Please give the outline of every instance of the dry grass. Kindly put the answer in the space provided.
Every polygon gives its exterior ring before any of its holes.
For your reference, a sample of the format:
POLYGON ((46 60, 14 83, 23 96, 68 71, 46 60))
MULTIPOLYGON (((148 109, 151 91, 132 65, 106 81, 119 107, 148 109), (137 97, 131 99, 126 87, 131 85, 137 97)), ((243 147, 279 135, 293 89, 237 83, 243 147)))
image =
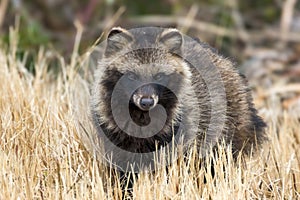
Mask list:
MULTIPOLYGON (((80 57, 74 54, 71 64, 65 63, 63 58, 50 52, 41 50, 35 64, 36 68, 36 75, 29 74, 24 66, 25 59, 20 61, 16 57, 16 44, 11 44, 9 50, 0 49, 0 103, 1 121, 0 160, 0 199, 120 199, 121 193, 120 188, 112 185, 114 178, 111 172, 105 170, 104 165, 96 159, 96 155, 88 143, 86 132, 93 133, 94 131, 88 117, 88 109, 89 83, 83 78, 84 73, 78 74, 78 68, 84 68, 80 57), (48 72, 49 59, 58 58, 61 71, 57 77, 48 72), (78 122, 84 125, 84 131, 78 122)), ((280 110, 277 96, 272 96, 260 111, 268 124, 268 135, 270 139, 261 152, 246 160, 246 164, 239 164, 235 167, 230 157, 228 163, 223 155, 216 162, 216 175, 213 180, 208 173, 206 177, 209 183, 203 185, 204 170, 198 168, 193 163, 200 161, 192 155, 188 163, 178 162, 171 167, 168 177, 164 169, 154 174, 141 174, 134 187, 133 198, 138 199, 255 199, 265 198, 284 199, 295 199, 299 197, 300 187, 300 135, 299 115, 280 110)), ((11 41, 16 41, 16 35, 13 31, 11 41)))

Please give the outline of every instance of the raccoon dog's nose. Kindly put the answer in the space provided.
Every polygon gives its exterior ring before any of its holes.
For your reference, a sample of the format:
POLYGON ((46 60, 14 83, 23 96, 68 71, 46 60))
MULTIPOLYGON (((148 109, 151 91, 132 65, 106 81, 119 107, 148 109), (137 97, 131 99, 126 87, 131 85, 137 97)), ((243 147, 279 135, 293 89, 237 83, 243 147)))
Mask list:
POLYGON ((154 104, 154 99, 151 97, 142 97, 140 100, 140 104, 141 108, 145 110, 149 110, 154 104))

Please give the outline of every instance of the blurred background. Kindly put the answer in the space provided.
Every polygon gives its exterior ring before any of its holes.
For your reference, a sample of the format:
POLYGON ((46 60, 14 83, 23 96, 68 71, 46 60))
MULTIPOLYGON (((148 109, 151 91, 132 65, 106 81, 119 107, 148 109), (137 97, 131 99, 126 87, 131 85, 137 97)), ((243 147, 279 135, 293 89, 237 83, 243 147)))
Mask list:
MULTIPOLYGON (((19 0, 0 0, 0 42, 5 46, 10 44, 9 31, 10 27, 18 27, 19 35, 18 54, 21 58, 25 51, 29 53, 29 57, 34 61, 40 46, 57 51, 68 60, 73 50, 75 38, 79 26, 83 28, 83 32, 79 49, 79 53, 84 53, 98 38, 103 39, 108 30, 116 25, 128 28, 147 26, 175 27, 190 36, 197 37, 217 49, 222 54, 236 62, 240 71, 248 77, 251 86, 255 92, 255 100, 258 107, 262 107, 268 98, 272 95, 276 95, 284 109, 300 112, 300 1, 294 0, 255 0, 249 1, 227 0, 212 0, 202 1, 188 0, 184 1, 174 0, 85 0, 78 1, 64 0, 33 0, 29 1, 19 0)), ((29 58, 28 67, 33 67, 29 58)))

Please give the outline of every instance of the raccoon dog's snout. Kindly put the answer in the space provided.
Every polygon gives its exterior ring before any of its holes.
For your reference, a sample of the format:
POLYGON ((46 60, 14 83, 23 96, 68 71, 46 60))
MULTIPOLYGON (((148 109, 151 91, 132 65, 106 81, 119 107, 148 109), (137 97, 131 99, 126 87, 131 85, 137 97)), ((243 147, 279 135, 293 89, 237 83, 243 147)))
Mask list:
POLYGON ((154 84, 150 84, 142 86, 135 91, 132 97, 132 99, 135 105, 139 108, 144 111, 148 111, 155 107, 157 105, 158 99, 158 94, 157 89, 154 84))

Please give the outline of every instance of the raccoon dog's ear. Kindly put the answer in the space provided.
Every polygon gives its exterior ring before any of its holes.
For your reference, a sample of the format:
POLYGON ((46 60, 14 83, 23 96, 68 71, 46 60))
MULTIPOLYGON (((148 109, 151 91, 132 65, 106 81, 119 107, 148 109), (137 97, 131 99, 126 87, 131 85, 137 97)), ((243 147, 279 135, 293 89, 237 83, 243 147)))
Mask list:
POLYGON ((109 33, 107 39, 107 44, 105 52, 105 56, 109 56, 114 54, 115 53, 120 51, 130 43, 133 41, 133 37, 131 33, 124 29, 119 27, 114 27, 109 33))
POLYGON ((159 42, 171 52, 174 53, 179 54, 181 53, 181 49, 183 41, 183 38, 181 33, 176 29, 165 29, 161 34, 158 39, 159 42))

